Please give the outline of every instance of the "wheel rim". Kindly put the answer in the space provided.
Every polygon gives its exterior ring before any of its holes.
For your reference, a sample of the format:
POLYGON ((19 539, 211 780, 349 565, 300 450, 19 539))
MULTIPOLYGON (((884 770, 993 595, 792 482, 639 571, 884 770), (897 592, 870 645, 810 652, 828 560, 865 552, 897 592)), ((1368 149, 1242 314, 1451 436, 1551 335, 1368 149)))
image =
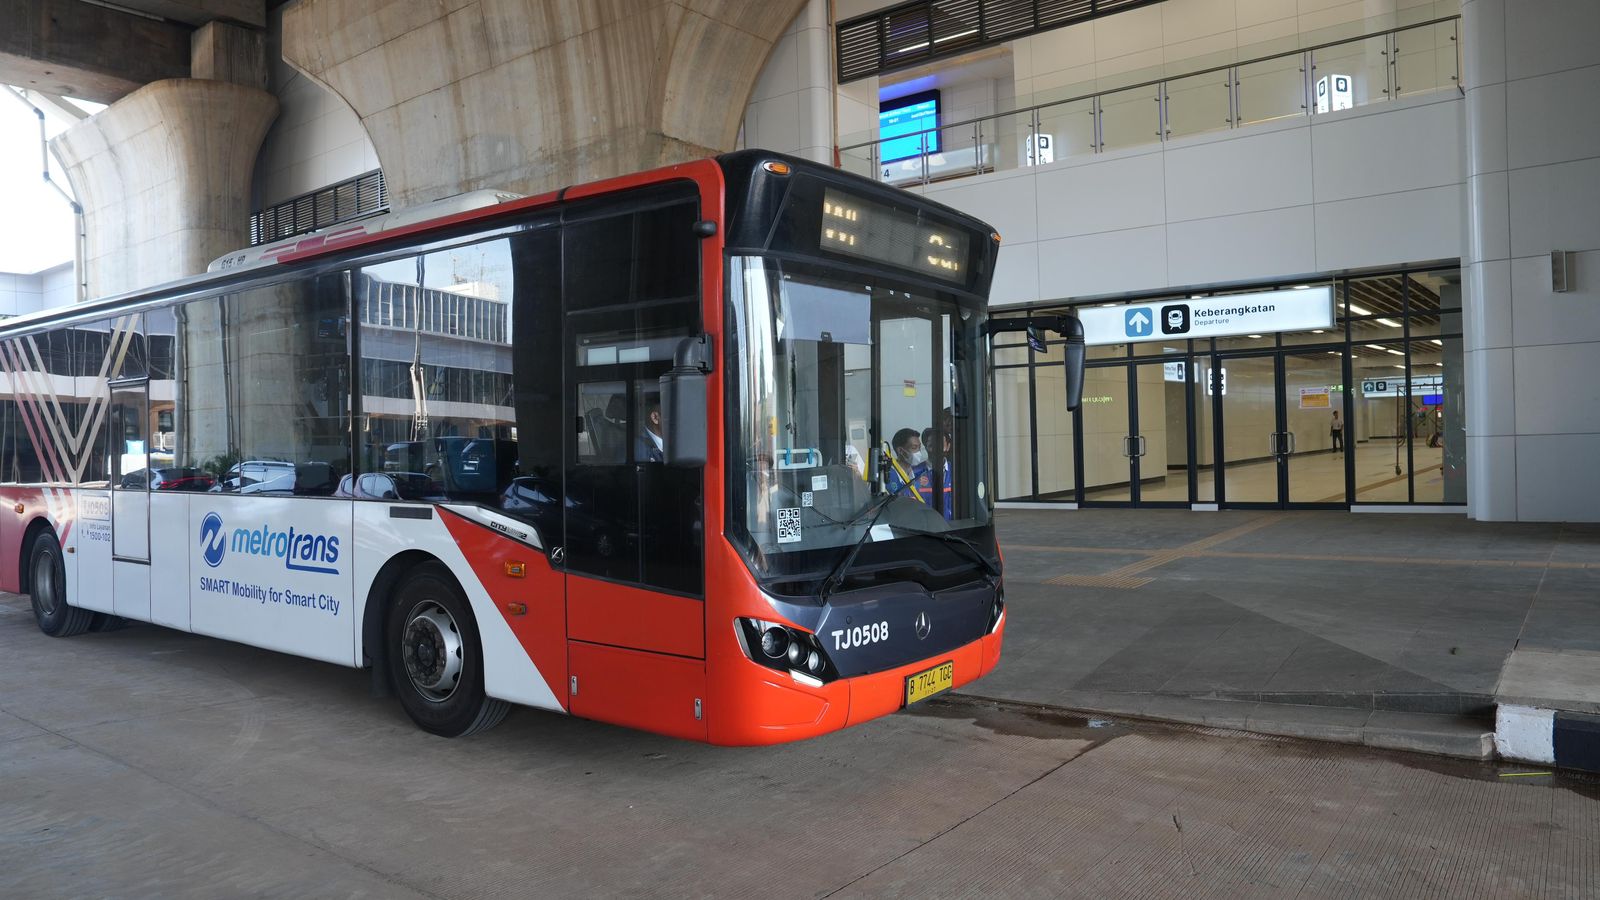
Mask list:
POLYGON ((456 622, 448 611, 435 602, 426 601, 414 607, 408 617, 402 633, 401 652, 408 678, 419 694, 429 701, 442 702, 449 699, 459 686, 463 665, 463 642, 456 622))
POLYGON ((57 609, 57 584, 53 552, 46 548, 37 555, 32 575, 33 597, 43 615, 52 617, 57 609))

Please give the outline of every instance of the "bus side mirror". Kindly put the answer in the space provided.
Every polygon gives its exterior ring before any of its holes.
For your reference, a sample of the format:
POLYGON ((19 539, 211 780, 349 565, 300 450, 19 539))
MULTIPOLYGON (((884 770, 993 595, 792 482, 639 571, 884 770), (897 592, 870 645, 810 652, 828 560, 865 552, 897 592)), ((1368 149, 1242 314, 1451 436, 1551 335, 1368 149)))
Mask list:
POLYGON ((707 396, 708 375, 712 371, 710 341, 706 334, 681 340, 675 352, 673 367, 660 378, 663 425, 663 454, 667 466, 689 468, 706 465, 708 455, 707 444, 708 423, 707 396))
POLYGON ((1081 405, 1083 392, 1086 354, 1085 334, 1081 322, 1074 316, 1062 316, 1059 329, 1068 338, 1064 348, 1066 399, 1068 412, 1076 411, 1081 405))

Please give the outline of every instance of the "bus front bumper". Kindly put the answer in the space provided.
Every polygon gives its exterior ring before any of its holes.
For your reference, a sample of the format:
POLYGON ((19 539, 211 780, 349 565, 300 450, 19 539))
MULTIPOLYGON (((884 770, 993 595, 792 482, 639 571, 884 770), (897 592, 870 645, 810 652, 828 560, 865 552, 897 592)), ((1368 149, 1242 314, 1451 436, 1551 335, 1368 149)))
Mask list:
POLYGON ((709 740, 715 744, 731 746, 769 745, 811 738, 887 715, 906 707, 906 679, 947 662, 953 663, 953 689, 958 689, 987 675, 999 662, 1007 617, 1003 613, 993 632, 949 652, 881 672, 840 679, 821 685, 807 684, 791 676, 740 659, 738 683, 725 702, 714 707, 708 717, 709 740))

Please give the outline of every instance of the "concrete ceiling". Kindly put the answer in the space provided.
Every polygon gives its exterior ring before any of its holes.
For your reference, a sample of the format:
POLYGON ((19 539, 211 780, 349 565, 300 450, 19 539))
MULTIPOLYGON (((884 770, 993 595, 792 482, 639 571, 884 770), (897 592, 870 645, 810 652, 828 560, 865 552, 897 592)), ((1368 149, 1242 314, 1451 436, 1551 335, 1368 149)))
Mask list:
POLYGON ((116 3, 88 3, 81 0, 10 0, 0 4, 0 82, 53 94, 110 103, 151 81, 190 76, 190 36, 196 27, 218 19, 255 28, 265 27, 266 0, 122 0, 116 3))

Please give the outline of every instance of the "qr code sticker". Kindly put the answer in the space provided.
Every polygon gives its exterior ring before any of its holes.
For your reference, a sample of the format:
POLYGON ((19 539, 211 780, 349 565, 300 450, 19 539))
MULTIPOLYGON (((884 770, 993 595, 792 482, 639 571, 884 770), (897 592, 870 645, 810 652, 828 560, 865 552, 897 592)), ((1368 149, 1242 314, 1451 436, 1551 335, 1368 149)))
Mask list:
POLYGON ((779 544, 798 542, 802 540, 801 512, 799 507, 777 509, 777 539, 779 544))
POLYGON ((810 491, 801 492, 801 504, 803 508, 814 506, 814 494, 810 491))

